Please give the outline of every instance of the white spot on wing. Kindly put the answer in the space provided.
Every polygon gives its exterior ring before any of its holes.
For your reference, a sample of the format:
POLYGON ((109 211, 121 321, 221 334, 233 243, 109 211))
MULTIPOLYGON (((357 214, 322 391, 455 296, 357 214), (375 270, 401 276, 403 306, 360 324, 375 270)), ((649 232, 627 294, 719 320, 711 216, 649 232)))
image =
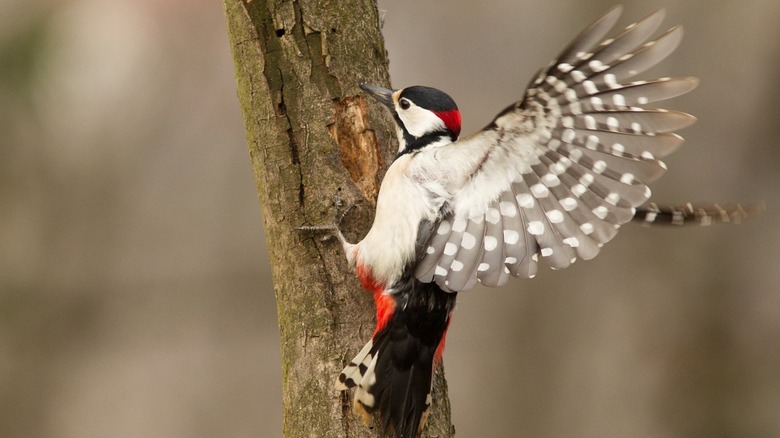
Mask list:
POLYGON ((570 143, 575 139, 576 135, 575 131, 572 129, 567 129, 563 132, 561 140, 562 139, 564 143, 570 143))
POLYGON ((603 64, 600 60, 595 59, 591 61, 590 61, 588 65, 594 72, 600 72, 605 70, 609 67, 603 64))
POLYGON ((591 174, 585 173, 587 174, 584 174, 580 177, 579 182, 586 187, 593 183, 594 179, 593 175, 591 174))
POLYGON ((468 232, 465 232, 462 239, 461 246, 466 249, 473 249, 476 243, 476 239, 474 235, 468 232))
POLYGON ((577 197, 581 197, 587 190, 587 189, 584 185, 580 184, 577 184, 571 188, 572 193, 577 197))
POLYGON ((604 82, 612 89, 619 88, 621 84, 618 84, 617 79, 615 75, 610 73, 611 74, 605 74, 604 77, 604 82))
POLYGON ((517 213, 517 209, 516 205, 510 202, 503 201, 505 202, 500 202, 499 207, 501 214, 506 217, 515 217, 517 213))
POLYGON ((538 184, 534 184, 531 188, 531 193, 538 198, 543 198, 548 196, 549 195, 549 191, 547 187, 542 184, 536 183, 538 184))
POLYGON ((570 211, 574 210, 577 206, 578 205, 577 201, 573 198, 572 197, 568 197, 561 200, 560 201, 561 206, 562 206, 565 211, 570 211))
POLYGON ((538 221, 533 221, 528 224, 527 231, 532 235, 539 236, 537 235, 542 235, 544 232, 544 225, 542 222, 538 221))
POLYGON ((569 237, 564 239, 563 238, 563 242, 573 248, 575 248, 579 247, 579 242, 578 238, 574 237, 569 237))
POLYGON ((559 70, 564 73, 567 73, 573 69, 573 67, 571 64, 565 63, 560 63, 558 66, 558 70, 559 70))
POLYGON ((559 185, 560 181, 558 177, 554 174, 550 173, 545 175, 542 178, 542 182, 548 187, 555 187, 559 185))
POLYGON ((557 80, 553 86, 556 91, 560 93, 563 93, 567 88, 567 86, 565 82, 563 81, 557 80))
POLYGON ((611 117, 607 117, 606 123, 609 130, 614 132, 618 130, 619 126, 619 122, 617 118, 613 117, 609 116, 611 117))
POLYGON ((559 223, 563 222, 564 218, 564 217, 561 211, 557 210, 551 210, 547 212, 546 213, 546 217, 547 216, 551 223, 559 223))
POLYGON ((599 143, 599 139, 598 136, 594 135, 588 135, 587 138, 585 146, 588 149, 592 150, 596 150, 599 143))
POLYGON ((504 230, 503 233, 504 237, 504 241, 508 244, 516 244, 519 239, 519 234, 517 231, 513 230, 504 230))
POLYGON ((566 168, 566 167, 559 162, 557 162, 550 165, 549 169, 551 173, 557 176, 565 172, 566 168))
POLYGON ((498 223, 500 219, 500 215, 498 210, 494 208, 488 208, 485 216, 487 221, 492 224, 496 224, 498 223))
POLYGON ((578 98, 576 93, 573 89, 569 88, 568 87, 564 93, 565 98, 571 103, 574 103, 578 101, 578 98))
POLYGON ((594 232, 594 228, 592 224, 588 222, 587 222, 580 225, 580 229, 584 234, 589 235, 594 232))
POLYGON ((447 242, 444 249, 444 254, 450 256, 456 254, 457 250, 457 246, 453 243, 451 242, 447 242))
POLYGON ((454 220, 452 226, 452 231, 455 232, 462 232, 465 230, 467 223, 466 224, 466 219, 465 217, 457 216, 454 220))
POLYGON ((525 193, 522 193, 518 195, 517 194, 516 199, 519 205, 523 208, 528 209, 533 208, 535 202, 533 197, 529 194, 525 193))
POLYGON ((593 214, 598 217, 598 218, 603 219, 607 216, 608 210, 606 207, 602 206, 598 206, 592 210, 593 214))
POLYGON ((583 86, 587 94, 594 94, 598 93, 598 89, 595 84, 591 81, 587 80, 583 82, 583 86))

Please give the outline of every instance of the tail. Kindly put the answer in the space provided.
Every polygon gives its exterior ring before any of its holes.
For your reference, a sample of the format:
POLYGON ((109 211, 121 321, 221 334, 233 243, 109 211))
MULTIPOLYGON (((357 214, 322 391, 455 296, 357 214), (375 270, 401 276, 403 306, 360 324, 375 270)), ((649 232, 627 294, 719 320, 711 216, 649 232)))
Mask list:
POLYGON ((683 225, 696 224, 704 226, 716 223, 738 223, 745 219, 758 215, 766 209, 763 201, 745 206, 737 204, 728 205, 724 207, 714 203, 704 204, 693 204, 689 203, 677 206, 660 206, 654 203, 649 203, 636 209, 633 220, 647 226, 659 224, 668 225, 683 225))
POLYGON ((456 298, 456 293, 447 293, 438 288, 435 283, 423 283, 411 278, 402 288, 394 287, 392 293, 380 292, 375 294, 377 309, 377 328, 372 338, 340 374, 336 383, 336 389, 343 390, 357 386, 354 398, 354 410, 363 417, 366 424, 377 411, 383 426, 383 436, 394 436, 398 438, 415 438, 424 425, 431 402, 431 390, 433 371, 443 352, 445 335, 456 298))

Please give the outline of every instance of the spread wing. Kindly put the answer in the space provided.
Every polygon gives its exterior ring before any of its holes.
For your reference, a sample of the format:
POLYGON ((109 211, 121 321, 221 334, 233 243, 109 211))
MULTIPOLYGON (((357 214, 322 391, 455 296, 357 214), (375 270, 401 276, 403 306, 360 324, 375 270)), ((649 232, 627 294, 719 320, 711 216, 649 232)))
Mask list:
POLYGON ((464 186, 459 187, 446 207, 447 214, 428 239, 414 272, 420 281, 436 281, 444 290, 461 291, 480 283, 490 286, 502 286, 510 275, 527 279, 535 275, 540 255, 554 270, 567 267, 578 258, 591 259, 597 255, 602 245, 614 237, 619 226, 631 220, 637 207, 646 202, 651 194, 646 184, 661 175, 667 167, 658 159, 674 151, 684 140, 672 132, 692 124, 696 118, 683 113, 645 107, 650 103, 684 94, 697 86, 696 78, 669 78, 632 82, 626 80, 657 64, 674 50, 682 38, 682 28, 676 27, 647 42, 664 18, 661 10, 632 25, 613 38, 604 39, 621 14, 617 6, 581 33, 547 68, 542 70, 527 90, 524 99, 502 111, 483 131, 435 151, 440 163, 467 163, 472 172, 464 186))

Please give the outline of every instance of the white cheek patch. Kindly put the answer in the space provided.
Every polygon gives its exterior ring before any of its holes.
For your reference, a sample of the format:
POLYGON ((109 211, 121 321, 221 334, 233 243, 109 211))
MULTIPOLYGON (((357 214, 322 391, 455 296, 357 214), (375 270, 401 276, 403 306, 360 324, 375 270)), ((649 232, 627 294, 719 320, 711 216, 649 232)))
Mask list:
POLYGON ((446 131, 446 127, 443 121, 433 112, 419 107, 413 104, 409 109, 404 110, 399 107, 396 108, 397 112, 407 131, 414 137, 421 137, 426 134, 438 131, 446 131))
POLYGON ((396 124, 396 133, 398 141, 398 153, 401 153, 401 151, 405 150, 407 146, 406 141, 404 137, 404 133, 402 129, 396 124))

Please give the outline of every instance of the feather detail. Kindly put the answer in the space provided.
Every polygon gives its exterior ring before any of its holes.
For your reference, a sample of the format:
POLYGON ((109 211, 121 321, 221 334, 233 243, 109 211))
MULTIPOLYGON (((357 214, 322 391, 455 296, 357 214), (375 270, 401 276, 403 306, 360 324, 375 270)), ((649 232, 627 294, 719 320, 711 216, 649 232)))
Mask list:
POLYGON ((456 294, 443 291, 434 283, 422 283, 408 274, 393 286, 393 293, 375 293, 378 325, 372 338, 346 366, 336 380, 335 386, 339 391, 355 387, 354 402, 354 411, 367 425, 375 414, 379 414, 384 433, 401 438, 414 438, 424 425, 431 402, 431 390, 433 374, 436 364, 440 362, 451 313, 455 304, 456 294))
MULTIPOLYGON (((534 277, 539 256, 553 269, 566 268, 578 258, 592 259, 601 247, 615 236, 619 227, 633 219, 637 208, 647 202, 651 194, 647 184, 664 174, 666 166, 660 159, 679 147, 683 139, 673 132, 693 124, 696 118, 681 112, 645 107, 650 103, 686 93, 697 86, 696 78, 663 78, 646 81, 627 81, 666 58, 678 45, 684 32, 677 26, 652 39, 664 16, 663 10, 653 13, 611 38, 605 38, 621 13, 619 6, 611 10, 580 34, 558 57, 537 75, 522 100, 506 108, 483 131, 436 150, 436 162, 457 167, 473 163, 468 181, 452 181, 448 187, 452 194, 436 234, 427 241, 426 251, 416 265, 416 276, 423 281, 434 281, 444 290, 466 290, 478 281, 489 286, 504 285, 509 275, 524 278, 534 277), (486 157, 477 162, 472 157, 486 157)), ((419 160, 427 159, 423 149, 419 160)))

